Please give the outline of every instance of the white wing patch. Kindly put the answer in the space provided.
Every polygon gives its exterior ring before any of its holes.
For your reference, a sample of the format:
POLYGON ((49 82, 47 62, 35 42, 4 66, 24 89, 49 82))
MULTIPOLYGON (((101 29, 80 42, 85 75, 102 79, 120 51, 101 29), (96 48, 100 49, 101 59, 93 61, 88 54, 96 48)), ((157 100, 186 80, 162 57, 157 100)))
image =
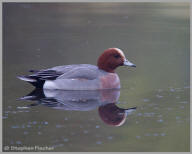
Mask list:
POLYGON ((53 82, 55 81, 47 80, 46 80, 43 86, 44 89, 58 89, 57 85, 53 82))

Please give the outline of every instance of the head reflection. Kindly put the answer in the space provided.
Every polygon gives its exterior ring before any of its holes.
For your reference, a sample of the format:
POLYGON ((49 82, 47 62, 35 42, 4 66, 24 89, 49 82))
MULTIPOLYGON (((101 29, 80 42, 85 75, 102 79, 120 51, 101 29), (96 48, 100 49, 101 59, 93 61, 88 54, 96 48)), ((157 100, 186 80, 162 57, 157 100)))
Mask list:
POLYGON ((98 111, 99 115, 103 122, 109 125, 114 126, 120 126, 124 124, 126 120, 127 115, 129 114, 137 108, 129 108, 127 109, 119 108, 116 104, 118 101, 120 94, 120 90, 109 90, 87 91, 72 91, 54 90, 50 90, 36 89, 26 96, 25 96, 19 99, 24 100, 36 101, 35 102, 35 103, 29 105, 32 106, 42 105, 56 109, 64 110, 79 111, 88 111, 93 110, 98 108, 98 111))

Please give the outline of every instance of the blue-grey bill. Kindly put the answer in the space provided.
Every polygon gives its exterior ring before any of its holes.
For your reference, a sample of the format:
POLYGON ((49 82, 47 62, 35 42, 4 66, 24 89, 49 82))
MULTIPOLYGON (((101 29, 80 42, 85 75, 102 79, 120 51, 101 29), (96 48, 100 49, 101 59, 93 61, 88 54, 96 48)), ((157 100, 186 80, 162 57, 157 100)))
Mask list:
POLYGON ((124 66, 136 67, 136 65, 127 60, 124 61, 124 66))

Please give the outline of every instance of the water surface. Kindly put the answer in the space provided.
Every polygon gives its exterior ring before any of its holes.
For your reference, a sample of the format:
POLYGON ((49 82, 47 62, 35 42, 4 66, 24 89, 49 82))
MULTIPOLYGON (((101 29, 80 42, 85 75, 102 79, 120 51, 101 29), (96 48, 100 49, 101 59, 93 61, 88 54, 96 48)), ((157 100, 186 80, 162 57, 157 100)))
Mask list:
MULTIPOLYGON (((4 3, 3 6, 3 147, 10 147, 4 151, 20 151, 10 149, 11 146, 22 147, 35 147, 35 145, 42 147, 52 147, 49 151, 104 151, 108 152, 113 151, 145 151, 162 151, 189 151, 190 132, 189 77, 189 55, 190 51, 189 44, 189 3, 56 3, 51 4, 41 3, 4 3), (84 94, 64 93, 56 96, 66 96, 59 99, 30 100, 17 100, 21 97, 25 96, 33 90, 32 86, 16 78, 17 75, 26 74, 29 69, 41 69, 60 65, 88 63, 89 64, 96 64, 99 56, 103 51, 110 47, 117 47, 122 49, 130 61, 137 65, 137 68, 120 67, 116 71, 119 75, 121 82, 121 90, 115 95, 107 95, 109 100, 103 102, 103 101, 98 93, 88 95, 84 94), (112 124, 103 119, 109 114, 109 121, 116 117, 113 114, 117 112, 125 118, 121 124, 112 124), (135 111, 124 114, 125 109, 133 107, 137 107, 135 111), (112 99, 111 96, 118 96, 112 99), (48 100, 48 105, 44 102, 48 100), (82 104, 78 104, 79 100, 82 104)), ((43 151, 43 149, 38 148, 30 151, 43 151)))

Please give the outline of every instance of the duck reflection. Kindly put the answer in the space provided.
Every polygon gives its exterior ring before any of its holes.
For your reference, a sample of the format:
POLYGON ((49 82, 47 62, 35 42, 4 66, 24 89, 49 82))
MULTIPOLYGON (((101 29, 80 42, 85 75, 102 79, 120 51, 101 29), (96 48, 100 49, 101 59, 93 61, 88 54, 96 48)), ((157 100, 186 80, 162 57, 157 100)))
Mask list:
POLYGON ((81 111, 88 111, 93 110, 98 108, 99 115, 103 122, 104 122, 109 125, 116 126, 120 126, 124 124, 126 120, 127 115, 131 114, 132 112, 136 110, 136 107, 126 109, 120 108, 115 104, 119 101, 118 100, 120 95, 120 90, 108 90, 88 91, 72 91, 54 90, 36 89, 29 94, 19 99, 24 100, 36 101, 35 102, 35 103, 29 105, 32 106, 42 105, 56 109, 66 110, 81 111))

